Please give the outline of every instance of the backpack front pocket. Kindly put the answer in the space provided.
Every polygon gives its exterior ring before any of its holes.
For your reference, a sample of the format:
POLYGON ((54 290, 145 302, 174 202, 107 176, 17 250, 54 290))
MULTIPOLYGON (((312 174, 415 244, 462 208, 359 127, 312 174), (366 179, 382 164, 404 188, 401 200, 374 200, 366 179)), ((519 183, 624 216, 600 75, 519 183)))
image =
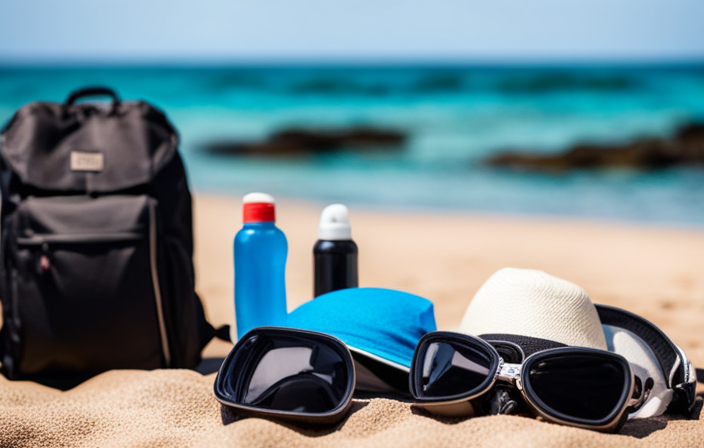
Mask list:
POLYGON ((21 327, 14 329, 20 339, 19 370, 28 375, 38 373, 55 376, 83 374, 89 376, 109 369, 122 368, 152 369, 165 366, 169 358, 156 265, 156 203, 145 196, 112 196, 100 198, 81 197, 29 198, 19 207, 13 227, 11 259, 11 305, 21 327))

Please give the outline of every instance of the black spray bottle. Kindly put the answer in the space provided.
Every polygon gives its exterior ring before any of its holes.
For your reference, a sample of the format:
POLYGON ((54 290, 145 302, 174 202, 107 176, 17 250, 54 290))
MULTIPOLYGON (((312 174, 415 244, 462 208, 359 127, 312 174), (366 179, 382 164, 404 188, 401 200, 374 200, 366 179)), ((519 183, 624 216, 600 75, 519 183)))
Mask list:
POLYGON ((347 288, 358 287, 358 247, 352 239, 347 207, 341 204, 334 204, 326 207, 321 214, 319 229, 319 239, 316 243, 313 250, 314 258, 314 297, 333 291, 347 288))

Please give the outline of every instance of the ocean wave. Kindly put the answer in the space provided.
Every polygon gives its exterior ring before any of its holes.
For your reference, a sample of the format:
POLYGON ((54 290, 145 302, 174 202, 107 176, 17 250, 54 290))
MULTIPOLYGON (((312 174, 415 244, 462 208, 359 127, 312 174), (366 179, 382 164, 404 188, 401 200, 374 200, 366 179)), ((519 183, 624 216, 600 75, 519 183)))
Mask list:
POLYGON ((642 86, 640 81, 625 75, 580 75, 569 73, 547 73, 524 76, 510 76, 498 81, 495 86, 498 91, 510 94, 541 94, 559 92, 585 91, 598 92, 613 92, 630 91, 642 86))
POLYGON ((235 75, 226 82, 220 81, 220 85, 225 88, 229 87, 263 89, 278 93, 297 95, 375 97, 459 94, 495 92, 506 95, 542 94, 580 92, 606 93, 631 91, 644 87, 644 81, 628 75, 589 75, 569 73, 542 73, 521 75, 497 74, 490 76, 480 72, 475 76, 469 72, 456 74, 431 74, 409 79, 399 79, 392 76, 381 74, 364 79, 360 79, 354 76, 313 76, 296 79, 280 85, 261 79, 240 77, 235 75))
POLYGON ((377 83, 366 84, 342 78, 313 78, 294 83, 287 89, 289 93, 298 94, 340 95, 386 96, 394 90, 392 85, 377 83))

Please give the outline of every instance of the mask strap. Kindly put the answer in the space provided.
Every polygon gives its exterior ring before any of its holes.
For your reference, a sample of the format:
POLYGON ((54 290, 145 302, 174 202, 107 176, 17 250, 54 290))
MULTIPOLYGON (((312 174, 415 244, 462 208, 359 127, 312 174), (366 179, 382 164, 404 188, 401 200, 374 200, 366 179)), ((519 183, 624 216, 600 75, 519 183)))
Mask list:
POLYGON ((595 305, 602 324, 609 325, 630 331, 640 338, 650 347, 657 359, 662 371, 668 382, 668 387, 672 389, 676 385, 683 382, 685 366, 682 366, 682 361, 679 356, 679 351, 675 344, 655 325, 641 317, 627 311, 614 307, 596 304, 595 305))

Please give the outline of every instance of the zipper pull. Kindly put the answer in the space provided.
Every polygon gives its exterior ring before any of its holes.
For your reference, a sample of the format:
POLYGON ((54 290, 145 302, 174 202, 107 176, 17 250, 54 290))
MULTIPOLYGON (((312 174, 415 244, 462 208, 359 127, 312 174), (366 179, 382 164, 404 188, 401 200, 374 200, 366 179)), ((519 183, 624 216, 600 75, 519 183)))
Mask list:
POLYGON ((47 243, 43 243, 42 246, 42 252, 40 256, 37 268, 38 274, 42 275, 47 273, 51 269, 51 264, 49 256, 49 247, 47 243))

